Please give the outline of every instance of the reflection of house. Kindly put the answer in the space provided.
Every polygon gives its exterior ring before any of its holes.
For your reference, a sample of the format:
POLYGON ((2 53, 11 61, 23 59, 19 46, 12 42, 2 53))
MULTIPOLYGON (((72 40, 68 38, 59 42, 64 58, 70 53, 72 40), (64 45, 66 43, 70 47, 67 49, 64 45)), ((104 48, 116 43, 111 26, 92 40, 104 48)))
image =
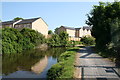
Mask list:
POLYGON ((58 35, 61 31, 66 31, 67 32, 69 36, 69 40, 72 40, 79 41, 81 37, 87 36, 91 36, 91 27, 85 26, 81 28, 74 28, 63 26, 62 26, 58 29, 58 33, 57 31, 58 35))
POLYGON ((46 67, 48 63, 48 59, 46 55, 43 59, 42 59, 37 63, 33 66, 32 65, 31 70, 37 74, 40 74, 46 67))
POLYGON ((41 18, 34 18, 30 19, 26 19, 20 20, 15 21, 15 20, 10 21, 2 22, 2 26, 3 28, 8 27, 19 29, 26 28, 30 28, 35 30, 41 33, 46 36, 48 35, 48 26, 45 21, 41 18))

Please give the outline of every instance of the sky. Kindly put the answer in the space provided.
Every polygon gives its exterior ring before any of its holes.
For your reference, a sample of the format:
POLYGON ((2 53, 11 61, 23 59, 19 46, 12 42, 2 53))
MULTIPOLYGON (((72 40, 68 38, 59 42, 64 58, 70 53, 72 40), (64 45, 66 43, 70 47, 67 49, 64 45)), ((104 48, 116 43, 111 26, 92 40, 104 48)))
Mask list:
POLYGON ((86 13, 87 14, 89 14, 93 7, 93 5, 98 5, 98 2, 2 2, 2 21, 8 21, 14 19, 16 17, 21 17, 25 19, 36 18, 36 17, 40 17, 48 24, 48 28, 49 30, 53 30, 54 32, 54 29, 61 26, 61 25, 65 26, 78 28, 84 26, 88 26, 85 23, 85 22, 87 19, 86 13))

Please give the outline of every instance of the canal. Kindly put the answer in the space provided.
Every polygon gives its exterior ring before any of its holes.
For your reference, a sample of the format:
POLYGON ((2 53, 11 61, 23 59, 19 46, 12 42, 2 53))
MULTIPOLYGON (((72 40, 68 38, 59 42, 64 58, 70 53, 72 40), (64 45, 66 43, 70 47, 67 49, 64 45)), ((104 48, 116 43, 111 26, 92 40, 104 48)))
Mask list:
POLYGON ((39 49, 34 49, 26 51, 22 52, 24 53, 8 54, 4 54, 2 58, 2 77, 5 78, 46 78, 47 76, 47 72, 51 67, 52 65, 57 63, 57 59, 60 55, 62 53, 66 51, 66 48, 49 48, 46 50, 42 50, 38 48, 39 49))

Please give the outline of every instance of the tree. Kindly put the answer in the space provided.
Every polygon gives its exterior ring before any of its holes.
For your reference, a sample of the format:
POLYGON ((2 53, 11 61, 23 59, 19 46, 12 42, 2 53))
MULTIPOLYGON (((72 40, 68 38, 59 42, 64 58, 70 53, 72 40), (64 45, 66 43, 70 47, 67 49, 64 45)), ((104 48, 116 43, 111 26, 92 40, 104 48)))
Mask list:
POLYGON ((98 6, 94 6, 94 7, 88 16, 88 20, 85 22, 89 25, 92 26, 92 34, 96 39, 96 48, 100 51, 107 52, 107 54, 109 57, 111 52, 109 51, 110 49, 109 50, 110 46, 112 50, 112 53, 113 51, 116 57, 116 61, 119 62, 119 67, 120 65, 120 43, 119 45, 120 41, 120 14, 119 16, 120 12, 120 2, 116 1, 112 3, 104 3, 100 2, 98 6))
POLYGON ((59 28, 56 28, 54 32, 54 33, 59 34, 58 31, 59 28))
POLYGON ((18 20, 22 19, 23 21, 23 18, 17 17, 12 20, 18 20))
POLYGON ((89 25, 92 26, 92 37, 93 35, 96 39, 96 48, 101 51, 103 50, 103 51, 107 49, 107 45, 111 42, 111 28, 109 23, 111 23, 113 19, 117 18, 115 17, 120 17, 119 15, 120 11, 120 6, 119 8, 120 2, 108 3, 106 3, 100 2, 98 6, 94 6, 94 7, 88 16, 88 20, 85 22, 89 25))
POLYGON ((116 18, 116 20, 115 18, 111 24, 110 22, 111 26, 111 31, 112 41, 111 42, 112 46, 110 46, 112 49, 112 51, 113 49, 116 55, 115 58, 116 56, 116 66, 119 67, 120 67, 120 19, 116 18))
POLYGON ((62 46, 66 46, 66 45, 68 41, 68 36, 67 32, 63 31, 64 32, 60 32, 59 36, 60 38, 60 42, 62 46))
POLYGON ((48 34, 53 34, 52 30, 50 30, 49 29, 48 34))
POLYGON ((50 39, 48 39, 48 45, 54 47, 62 45, 60 43, 60 39, 59 35, 55 34, 54 33, 50 39))

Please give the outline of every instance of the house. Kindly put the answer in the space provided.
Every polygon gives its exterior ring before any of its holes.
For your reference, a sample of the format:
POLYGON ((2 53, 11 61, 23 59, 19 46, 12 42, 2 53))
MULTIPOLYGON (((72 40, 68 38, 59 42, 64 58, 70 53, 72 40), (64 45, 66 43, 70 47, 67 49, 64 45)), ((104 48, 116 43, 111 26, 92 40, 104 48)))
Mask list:
POLYGON ((80 28, 75 28, 76 30, 76 37, 82 37, 87 36, 91 36, 91 28, 92 27, 84 26, 80 28))
POLYGON ((21 20, 23 19, 19 20, 14 20, 10 21, 2 22, 2 26, 3 28, 8 27, 19 29, 26 28, 30 28, 39 32, 45 36, 46 38, 48 34, 48 26, 44 20, 40 17, 39 18, 25 19, 21 20))
POLYGON ((69 40, 80 41, 81 37, 87 36, 91 36, 91 27, 85 26, 84 26, 80 28, 75 28, 63 26, 61 26, 57 31, 58 35, 61 31, 66 31, 67 32, 69 36, 69 40))
POLYGON ((57 34, 58 32, 58 34, 63 31, 67 32, 69 35, 69 37, 75 37, 75 28, 63 26, 61 26, 58 30, 57 34))

